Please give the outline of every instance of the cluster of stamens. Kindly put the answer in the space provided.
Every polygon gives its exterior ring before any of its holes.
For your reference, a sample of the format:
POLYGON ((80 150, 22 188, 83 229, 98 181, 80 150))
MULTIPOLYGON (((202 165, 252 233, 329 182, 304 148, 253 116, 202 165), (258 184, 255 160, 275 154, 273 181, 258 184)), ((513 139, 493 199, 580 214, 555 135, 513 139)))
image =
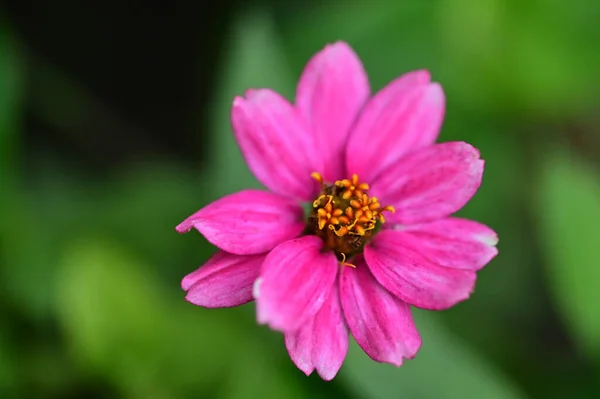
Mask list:
POLYGON ((346 263, 346 259, 359 253, 371 237, 378 224, 385 222, 384 211, 394 212, 394 208, 390 206, 382 207, 377 198, 368 196, 369 185, 365 183, 360 183, 356 173, 351 178, 337 181, 332 185, 325 185, 321 175, 313 172, 312 177, 320 183, 322 188, 321 194, 313 203, 313 210, 309 220, 311 229, 315 234, 323 239, 327 247, 335 251, 345 265, 353 265, 346 263))

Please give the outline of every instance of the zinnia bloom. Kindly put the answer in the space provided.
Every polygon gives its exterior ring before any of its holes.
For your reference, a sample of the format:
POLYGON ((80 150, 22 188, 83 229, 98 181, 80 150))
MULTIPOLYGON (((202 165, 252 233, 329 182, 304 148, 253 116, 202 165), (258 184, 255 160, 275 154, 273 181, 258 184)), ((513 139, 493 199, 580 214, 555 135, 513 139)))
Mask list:
POLYGON ((284 333, 287 350, 296 366, 308 375, 315 369, 322 378, 330 381, 339 370, 347 353, 349 333, 373 360, 400 366, 405 358, 413 358, 422 343, 411 314, 411 306, 434 310, 446 309, 468 298, 474 287, 477 272, 496 255, 497 235, 489 228, 474 221, 450 216, 468 202, 480 186, 484 165, 476 148, 464 142, 435 143, 443 120, 446 99, 440 85, 431 81, 428 71, 417 71, 402 75, 372 97, 367 77, 359 58, 346 43, 340 42, 327 46, 310 60, 299 81, 294 105, 270 89, 251 90, 233 100, 232 125, 238 143, 252 173, 270 191, 246 190, 219 199, 200 210, 175 227, 180 234, 195 228, 220 250, 204 265, 181 281, 189 302, 209 308, 238 306, 256 299, 258 322, 284 333), (304 205, 311 209, 305 214, 304 205))

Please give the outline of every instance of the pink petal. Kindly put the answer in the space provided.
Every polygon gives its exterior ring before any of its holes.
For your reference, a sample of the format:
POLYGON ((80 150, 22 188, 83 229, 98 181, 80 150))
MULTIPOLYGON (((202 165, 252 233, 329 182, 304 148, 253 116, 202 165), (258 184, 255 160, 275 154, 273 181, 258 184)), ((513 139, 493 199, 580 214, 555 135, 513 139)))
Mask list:
POLYGON ((479 158, 479 152, 472 146, 463 142, 448 142, 428 147, 411 154, 400 160, 383 173, 372 183, 371 190, 372 195, 378 197, 383 204, 395 206, 396 212, 392 214, 387 214, 386 219, 391 223, 411 224, 431 221, 445 217, 457 211, 465 205, 476 192, 481 183, 484 166, 484 161, 479 158))
POLYGON ((176 229, 179 233, 186 233, 192 228, 196 228, 210 243, 227 252, 240 255, 248 255, 266 252, 285 241, 299 236, 304 227, 302 208, 292 200, 272 193, 256 190, 246 190, 222 198, 206 206, 182 222, 176 229))
POLYGON ((331 181, 345 178, 344 155, 346 142, 352 125, 355 121, 361 108, 368 98, 370 91, 368 78, 360 60, 347 43, 337 42, 327 46, 310 60, 301 77, 297 88, 296 105, 299 112, 307 122, 317 140, 318 153, 325 155, 325 168, 322 172, 325 179, 331 181))
POLYGON ((307 320, 311 319, 319 310, 329 295, 335 280, 338 268, 338 262, 332 251, 322 251, 323 241, 315 236, 305 236, 284 243, 273 249, 267 256, 261 270, 260 294, 257 299, 257 313, 258 323, 267 324, 273 329, 288 332, 296 330, 307 320))
POLYGON ((369 245, 365 247, 364 256, 370 270, 380 284, 403 301, 417 307, 434 310, 440 310, 448 308, 469 297, 474 287, 476 276, 475 271, 451 268, 438 265, 427 259, 408 243, 403 240, 405 236, 396 231, 386 230, 377 234, 369 245))
POLYGON ((362 258, 356 265, 356 269, 349 267, 342 267, 340 279, 341 301, 346 321, 354 338, 364 351, 375 361, 388 363, 399 366, 403 363, 403 358, 413 358, 421 345, 421 340, 413 320, 409 305, 393 296, 374 279, 362 258))
POLYGON ((435 222, 402 227, 398 233, 402 236, 403 243, 414 249, 432 262, 443 266, 464 269, 479 270, 497 255, 498 251, 495 246, 498 241, 496 233, 487 226, 471 220, 456 218, 446 218, 435 222))
POLYGON ((253 282, 259 277, 260 267, 267 255, 251 255, 243 256, 231 254, 223 251, 218 251, 205 265, 184 277, 182 281, 182 288, 187 291, 186 300, 196 305, 211 308, 239 306, 253 300, 252 293, 253 282))
POLYGON ((426 71, 416 71, 401 76, 375 95, 367 104, 362 112, 358 121, 352 132, 345 155, 349 175, 356 172, 362 181, 371 182, 382 172, 405 155, 416 150, 434 143, 439 134, 445 110, 445 97, 441 86, 436 83, 430 83, 430 74, 426 71))
POLYGON ((316 182, 311 178, 311 173, 323 169, 321 157, 315 157, 316 146, 309 130, 290 103, 278 94, 268 89, 247 90, 245 98, 235 97, 232 110, 232 122, 235 135, 248 166, 260 182, 272 191, 282 195, 310 201, 318 189, 316 182))
POLYGON ((285 333, 286 346, 292 360, 306 375, 310 375, 315 368, 323 379, 328 381, 333 379, 341 367, 348 350, 348 333, 344 321, 340 304, 337 285, 334 284, 328 298, 314 318, 305 322, 299 329, 291 333, 285 333))

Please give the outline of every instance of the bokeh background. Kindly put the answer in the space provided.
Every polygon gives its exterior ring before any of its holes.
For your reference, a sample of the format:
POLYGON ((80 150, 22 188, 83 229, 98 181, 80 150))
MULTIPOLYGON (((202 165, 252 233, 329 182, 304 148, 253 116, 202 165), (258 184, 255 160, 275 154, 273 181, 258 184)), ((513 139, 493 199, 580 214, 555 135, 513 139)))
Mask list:
POLYGON ((600 57, 600 2, 592 0, 525 0, 229 1, 218 3, 19 1, 3 3, 0 15, 0 398, 363 398, 441 399, 446 398, 600 398, 600 57), (484 222, 498 231, 500 255, 481 271, 472 299, 444 312, 414 311, 424 341, 419 355, 400 368, 373 363, 353 344, 338 377, 329 383, 302 374, 289 360, 281 335, 255 324, 253 303, 236 309, 206 310, 184 302, 179 280, 204 262, 215 250, 198 234, 176 235, 174 226, 208 202, 244 187, 257 186, 241 159, 231 133, 229 114, 232 98, 249 87, 270 87, 291 98, 305 62, 328 42, 347 40, 363 59, 375 91, 405 71, 429 68, 435 80, 442 83, 447 95, 447 115, 440 141, 465 140, 477 146, 488 163, 482 188, 460 215, 484 222))

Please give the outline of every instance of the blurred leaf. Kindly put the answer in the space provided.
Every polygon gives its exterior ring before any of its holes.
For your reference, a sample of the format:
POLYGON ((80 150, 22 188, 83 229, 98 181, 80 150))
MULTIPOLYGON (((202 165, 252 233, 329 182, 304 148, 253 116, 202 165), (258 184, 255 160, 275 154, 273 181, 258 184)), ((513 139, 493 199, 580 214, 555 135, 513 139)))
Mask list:
POLYGON ((464 103, 466 107, 484 112, 508 110, 513 113, 539 113, 548 116, 567 115, 585 105, 585 101, 590 101, 598 90, 596 72, 600 66, 600 56, 593 46, 597 46, 598 28, 590 29, 600 8, 588 1, 532 0, 525 2, 518 0, 483 0, 476 2, 465 0, 444 0, 437 2, 438 23, 444 61, 442 81, 446 83, 450 92, 456 92, 455 99, 464 103))
POLYGON ((244 399, 248 398, 277 399, 284 398, 288 399, 317 398, 321 396, 313 392, 309 392, 306 388, 306 384, 298 383, 288 373, 286 368, 279 367, 278 362, 266 353, 257 352, 256 347, 246 348, 245 353, 242 353, 235 365, 231 373, 230 380, 227 385, 222 399, 244 399))
POLYGON ((8 398, 17 397, 17 377, 15 372, 16 366, 15 357, 12 348, 14 344, 8 337, 4 331, 0 331, 0 396, 3 398, 8 398))
MULTIPOLYGON (((498 256, 478 274, 476 289, 469 300, 439 315, 452 331, 475 347, 485 351, 486 356, 505 367, 534 363, 538 360, 523 354, 535 346, 530 339, 539 344, 539 350, 543 352, 542 343, 536 340, 534 331, 546 303, 543 299, 543 290, 538 279, 539 274, 536 268, 535 248, 530 242, 533 228, 527 218, 528 192, 522 188, 527 186, 527 154, 523 145, 523 139, 510 122, 499 122, 491 118, 473 114, 470 110, 453 109, 447 115, 440 141, 464 140, 477 147, 486 163, 482 185, 475 196, 457 215, 484 223, 494 229, 500 238, 498 256), (514 339, 514 323, 517 318, 522 325, 523 339, 514 339), (479 326, 475 329, 471 326, 475 320, 479 326)), ((542 377, 546 373, 537 368, 542 377)))
POLYGON ((540 235, 547 264, 550 287, 568 328, 583 352, 596 356, 600 361, 600 313, 597 308, 600 303, 600 292, 597 285, 600 280, 600 268, 598 264, 600 253, 598 226, 600 219, 600 173, 584 160, 564 151, 549 153, 543 166, 536 208, 538 212, 540 235))
POLYGON ((55 341, 47 340, 30 343, 25 350, 21 350, 19 356, 21 367, 20 380, 27 382, 24 387, 28 392, 22 397, 63 397, 65 392, 68 392, 77 381, 82 379, 85 375, 71 360, 62 345, 57 345, 55 341))
POLYGON ((212 109, 211 115, 213 119, 211 125, 212 139, 214 143, 209 154, 211 169, 207 177, 212 183, 211 194, 218 196, 236 191, 243 188, 260 187, 254 176, 250 173, 241 155, 230 126, 230 111, 234 97, 243 95, 247 88, 271 88, 290 98, 294 91, 294 86, 278 42, 272 21, 267 14, 257 9, 240 14, 238 21, 234 25, 233 31, 228 35, 230 42, 226 47, 221 69, 223 72, 218 83, 217 94, 212 109))
POLYGON ((115 247, 101 242, 90 241, 78 243, 67 249, 58 281, 57 292, 57 308, 67 336, 72 344, 73 355, 117 380, 128 380, 132 390, 148 390, 149 395, 154 388, 160 388, 160 381, 156 379, 160 369, 160 361, 158 353, 154 348, 160 348, 164 334, 164 325, 161 319, 166 311, 151 277, 143 272, 143 267, 128 255, 115 247))
MULTIPOLYGON (((510 99, 512 106, 553 115, 568 115, 579 108, 584 100, 599 87, 594 78, 600 65, 599 59, 587 56, 587 51, 579 46, 580 42, 577 37, 570 37, 561 30, 554 28, 555 22, 540 19, 536 9, 518 25, 504 31, 514 35, 506 52, 512 55, 502 71, 507 75, 504 80, 512 91, 510 99), (595 69, 589 66, 595 64, 595 69)), ((556 20, 561 19, 558 14, 556 20)))
POLYGON ((498 100, 503 98, 506 83, 499 77, 504 71, 503 66, 506 61, 499 58, 505 32, 503 31, 506 20, 505 6, 503 0, 484 0, 473 2, 466 0, 443 0, 437 2, 436 12, 437 16, 437 30, 442 45, 441 49, 444 61, 444 67, 441 72, 442 76, 438 77, 450 95, 448 100, 450 105, 454 102, 460 103, 472 113, 474 109, 485 112, 496 109, 498 100))
POLYGON ((200 178, 186 169, 178 168, 160 161, 141 164, 103 180, 91 179, 51 162, 43 163, 42 172, 30 178, 27 197, 17 205, 24 210, 17 215, 19 220, 12 226, 7 257, 11 266, 3 270, 5 282, 12 301, 36 319, 47 319, 53 316, 52 300, 57 262, 66 243, 92 228, 116 241, 126 242, 131 250, 143 255, 143 259, 157 265, 162 275, 171 278, 172 287, 177 287, 183 273, 190 271, 209 257, 215 249, 196 234, 181 236, 175 232, 174 227, 186 217, 201 207, 206 201, 206 192, 202 190, 200 178), (31 234, 31 226, 35 226, 35 234, 31 234))
MULTIPOLYGON (((94 188, 95 193, 88 203, 87 213, 94 216, 94 223, 97 229, 128 243, 129 247, 157 266, 163 275, 180 278, 182 272, 190 271, 209 257, 215 249, 194 232, 183 236, 176 233, 175 226, 208 202, 210 193, 205 189, 203 181, 195 171, 157 160, 150 160, 125 171, 120 171, 118 177, 114 177, 94 188), (187 264, 187 268, 183 270, 178 266, 187 264)), ((85 224, 80 219, 78 229, 84 228, 85 224)), ((179 284, 178 280, 172 282, 179 284)))
POLYGON ((311 7, 297 9, 281 27, 285 36, 287 53, 293 64, 294 78, 298 78, 302 69, 310 58, 327 44, 340 40, 348 42, 355 50, 365 65, 373 90, 377 90, 402 73, 421 68, 434 69, 438 58, 437 44, 435 40, 435 25, 433 1, 400 1, 394 2, 383 0, 364 2, 335 1, 317 2, 311 7))
POLYGON ((401 368, 374 362, 355 344, 351 345, 347 359, 338 378, 342 378, 365 398, 374 399, 410 398, 453 399, 457 398, 470 399, 513 399, 525 397, 515 385, 484 359, 448 333, 442 325, 435 321, 435 316, 425 311, 414 311, 416 322, 422 337, 423 344, 415 359, 406 361, 401 368))
POLYGON ((28 190, 22 193, 19 202, 15 204, 10 217, 10 232, 6 235, 8 267, 3 270, 3 279, 6 283, 6 291, 12 302, 22 312, 36 321, 47 321, 52 317, 54 278, 58 259, 69 234, 70 222, 76 218, 83 220, 88 218, 79 211, 83 196, 75 194, 74 187, 81 188, 81 184, 77 184, 59 169, 44 168, 46 179, 30 178, 28 190))
POLYGON ((2 275, 3 283, 6 283, 6 292, 10 298, 12 304, 29 316, 38 321, 52 317, 51 309, 53 304, 51 300, 56 262, 57 257, 60 253, 63 237, 60 233, 61 227, 50 224, 38 224, 39 220, 33 216, 39 212, 27 213, 28 209, 24 205, 28 203, 23 201, 18 208, 20 212, 14 214, 19 220, 11 224, 12 228, 10 240, 5 240, 7 249, 6 254, 7 264, 3 266, 2 275), (32 226, 36 226, 33 233, 32 226))
POLYGON ((0 265, 0 272, 2 285, 6 283, 7 274, 14 265, 15 247, 23 241, 26 227, 20 224, 24 221, 20 218, 25 214, 25 210, 20 201, 16 185, 18 166, 16 162, 18 137, 19 133, 22 101, 22 72, 21 58, 11 32, 4 19, 0 17, 0 222, 0 242, 2 243, 0 265))
MULTIPOLYGON (((0 18, 0 180, 2 183, 2 188, 0 191, 0 199, 3 199, 13 182, 13 174, 15 170, 13 163, 16 149, 16 139, 18 136, 18 124, 20 117, 22 94, 22 67, 16 45, 12 39, 11 33, 5 25, 4 21, 0 18)), ((6 211, 1 208, 0 212, 6 211)))
POLYGON ((93 373, 99 373, 109 378, 129 397, 159 398, 172 391, 185 392, 189 387, 197 388, 218 381, 243 346, 248 342, 232 322, 235 312, 208 313, 183 302, 179 288, 172 297, 162 290, 151 270, 114 244, 104 241, 88 240, 77 242, 67 249, 58 280, 57 301, 61 323, 71 345, 72 355, 93 373))

